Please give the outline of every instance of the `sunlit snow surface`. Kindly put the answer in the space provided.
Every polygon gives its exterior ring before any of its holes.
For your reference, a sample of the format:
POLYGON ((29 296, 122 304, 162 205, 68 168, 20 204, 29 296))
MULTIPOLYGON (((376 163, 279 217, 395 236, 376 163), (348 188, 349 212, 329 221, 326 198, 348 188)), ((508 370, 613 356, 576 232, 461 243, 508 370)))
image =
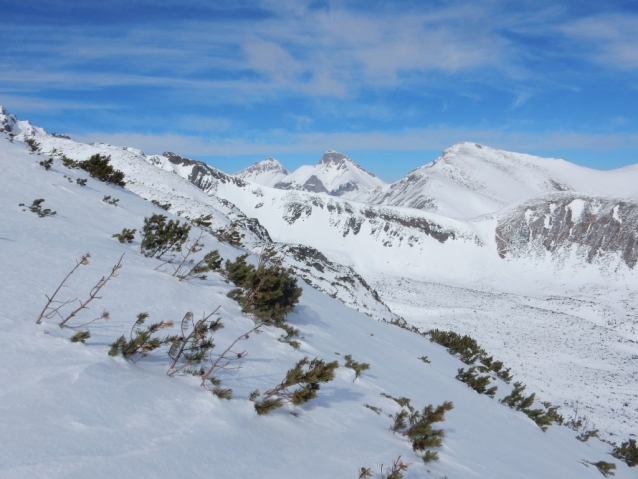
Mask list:
MULTIPOLYGON (((477 394, 453 378, 463 364, 422 337, 372 319, 307 286, 289 323, 301 330, 300 351, 277 341, 282 331, 268 328, 241 344, 248 354, 241 369, 220 374, 224 386, 234 389, 234 400, 223 401, 203 391, 193 377, 166 378, 167 358, 161 351, 136 364, 107 356, 108 345, 121 334, 128 334, 137 313, 147 310, 152 320, 180 320, 187 310, 199 315, 218 307, 226 327, 215 336, 218 351, 253 324, 225 294, 231 288, 215 273, 206 281, 183 284, 156 268, 160 262, 139 255, 139 243, 124 246, 110 236, 124 228, 141 228, 143 217, 164 212, 134 193, 215 213, 216 222, 229 221, 219 204, 175 174, 150 165, 140 152, 102 145, 68 146, 68 157, 75 150, 78 160, 98 151, 113 155, 113 162, 130 176, 129 191, 88 179, 86 188, 75 184, 75 178, 88 178, 83 171, 65 169, 57 159, 49 172, 36 163, 48 156, 29 154, 26 145, 0 134, 1 193, 0 216, 3 261, 0 290, 4 307, 0 314, 0 384, 0 477, 7 478, 301 477, 356 477, 361 466, 377 469, 400 455, 413 464, 406 477, 495 478, 601 477, 599 472, 581 461, 612 461, 618 464, 617 478, 633 477, 635 472, 609 456, 610 446, 595 440, 580 444, 568 428, 552 427, 545 434, 524 415, 497 403, 510 389, 500 381, 496 400, 477 394), (304 356, 343 360, 345 353, 372 366, 356 381, 352 370, 340 368, 336 379, 322 388, 317 399, 300 408, 284 408, 266 417, 258 417, 247 397, 254 388, 264 391, 282 380, 286 370, 304 356), (91 252, 91 264, 80 268, 64 291, 64 298, 85 297, 89 289, 125 252, 123 269, 104 289, 103 298, 77 319, 88 322, 107 308, 112 319, 93 324, 87 345, 69 343, 72 331, 59 329, 54 321, 34 325, 45 299, 82 254, 91 252), (379 393, 410 397, 417 408, 451 399, 455 406, 441 425, 446 433, 439 461, 424 466, 405 439, 388 430, 398 405, 379 393), (44 207, 58 211, 55 217, 40 218, 17 205, 44 197, 44 207), (117 208, 101 201, 105 194, 121 199, 117 208), (366 403, 383 409, 381 416, 364 407, 366 403), (431 366, 416 359, 425 354, 431 366)), ((626 438, 623 419, 636 423, 636 360, 629 359, 635 352, 624 329, 636 301, 632 278, 582 289, 545 284, 537 277, 518 285, 515 280, 496 282, 487 269, 461 276, 462 264, 489 265, 488 249, 469 236, 451 244, 449 268, 445 271, 444 247, 425 235, 418 244, 385 250, 370 238, 355 252, 356 242, 339 234, 344 244, 321 244, 326 255, 352 265, 374 284, 390 306, 420 327, 445 326, 474 336, 507 365, 543 399, 570 400, 591 401, 592 416, 607 403, 610 408, 596 419, 596 426, 614 428, 626 438), (615 417, 607 412, 626 396, 633 401, 615 417), (406 264, 402 251, 423 251, 406 264), (381 278, 374 271, 386 263, 390 274, 381 278), (395 278, 402 268, 409 279, 395 278), (618 382, 605 387, 614 373, 618 382), (531 361, 534 350, 542 359, 531 361), (439 268, 441 279, 432 281, 439 268)), ((329 229, 330 216, 311 215, 304 223, 310 233, 329 229)), ((229 259, 243 252, 206 237, 206 244, 229 259)), ((301 226, 296 222, 278 231, 280 241, 292 241, 301 226)), ((259 213, 266 227, 280 223, 281 215, 259 213)), ((440 219, 444 226, 471 233, 471 227, 440 219)), ((277 206, 275 193, 262 199, 277 206)), ((515 263, 502 272, 520 271, 515 263)))

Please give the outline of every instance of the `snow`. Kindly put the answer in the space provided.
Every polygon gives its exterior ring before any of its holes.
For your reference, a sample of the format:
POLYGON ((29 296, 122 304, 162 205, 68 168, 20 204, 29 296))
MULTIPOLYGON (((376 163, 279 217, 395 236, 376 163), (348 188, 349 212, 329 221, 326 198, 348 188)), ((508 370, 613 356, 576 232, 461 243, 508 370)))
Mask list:
MULTIPOLYGON (((127 190, 97 182, 80 170, 67 170, 57 158, 49 172, 36 163, 47 156, 28 153, 25 144, 0 133, 0 178, 3 261, 0 290, 5 307, 0 315, 3 367, 0 372, 0 478, 169 477, 355 477, 360 466, 378 468, 399 456, 413 463, 405 479, 433 477, 468 478, 559 477, 598 478, 600 473, 581 461, 617 463, 616 478, 634 477, 635 471, 609 456, 610 446, 594 439, 582 444, 568 428, 553 426, 544 434, 529 418, 498 403, 511 387, 499 381, 496 400, 477 394, 453 377, 465 365, 423 337, 369 317, 300 282, 305 292, 288 322, 302 331, 299 351, 277 341, 282 330, 268 328, 241 344, 248 352, 242 369, 222 373, 223 386, 234 389, 233 400, 223 401, 202 390, 194 377, 167 378, 167 356, 161 351, 136 364, 106 355, 109 343, 128 332, 137 313, 147 310, 152 320, 180 320, 187 310, 199 315, 219 307, 225 327, 216 334, 217 352, 253 324, 225 294, 232 288, 214 273, 206 281, 181 283, 157 268, 159 261, 139 255, 139 243, 124 246, 110 236, 124 228, 140 228, 144 217, 154 213, 188 215, 213 214, 216 227, 228 224, 239 211, 258 218, 278 241, 313 245, 333 260, 352 267, 371 283, 394 312, 422 328, 444 327, 472 335, 542 399, 563 405, 566 417, 577 400, 597 426, 618 433, 622 441, 636 429, 636 382, 635 311, 638 301, 633 270, 603 278, 598 267, 569 256, 561 270, 549 259, 499 259, 495 247, 495 216, 468 222, 410 208, 374 207, 345 199, 222 182, 206 193, 183 179, 190 171, 165 170, 139 151, 101 144, 85 145, 43 134, 37 138, 46 152, 55 148, 79 160, 96 153, 111 154, 113 165, 127 173, 127 190), (342 360, 347 353, 372 367, 355 381, 353 371, 341 367, 335 380, 322 387, 318 398, 301 407, 286 407, 265 417, 257 416, 247 397, 252 390, 273 387, 302 356, 342 360), (73 276, 64 295, 84 297, 90 288, 125 252, 123 269, 105 288, 100 302, 78 319, 89 320, 106 308, 112 319, 90 325, 91 336, 86 345, 69 343, 72 332, 53 323, 33 324, 46 298, 83 253, 91 252, 91 261, 73 276), (404 438, 389 432, 390 417, 399 407, 379 393, 410 397, 417 408, 451 399, 455 406, 440 426, 447 432, 437 461, 424 466, 404 438), (456 235, 444 243, 408 227, 377 231, 369 217, 355 235, 347 219, 364 217, 368 209, 404 219, 419 218, 456 235), (41 197, 58 215, 41 219, 17 206, 41 197), (302 215, 293 222, 285 221, 293 205, 301 206, 302 215), (173 203, 169 213, 159 209, 145 199, 173 203), (121 199, 117 208, 101 201, 105 194, 121 199), (87 187, 77 185, 74 178, 87 178, 87 187), (362 405, 381 407, 381 416, 362 405), (426 354, 431 366, 416 359, 426 354)), ((244 253, 205 235, 206 248, 217 248, 226 259, 244 253)))

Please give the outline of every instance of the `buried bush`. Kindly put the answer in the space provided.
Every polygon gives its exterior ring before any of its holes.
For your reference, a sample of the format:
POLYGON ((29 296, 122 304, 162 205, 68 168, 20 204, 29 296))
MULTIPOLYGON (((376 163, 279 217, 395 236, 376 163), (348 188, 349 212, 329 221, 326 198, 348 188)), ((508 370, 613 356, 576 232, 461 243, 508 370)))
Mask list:
POLYGON ((638 449, 637 444, 635 439, 629 439, 628 441, 624 442, 619 446, 615 447, 612 453, 612 456, 623 461, 630 467, 634 467, 638 465, 638 449))
POLYGON ((58 214, 50 209, 42 209, 41 204, 46 200, 39 198, 41 199, 35 199, 30 206, 26 206, 26 205, 22 203, 17 206, 19 206, 27 208, 24 211, 28 210, 36 214, 40 217, 53 216, 58 214))
POLYGON ((112 235, 112 237, 117 239, 121 243, 132 243, 136 230, 137 229, 130 229, 124 228, 121 233, 117 234, 117 233, 112 235))
POLYGON ((41 166, 47 171, 53 166, 53 160, 52 158, 48 158, 50 159, 40 161, 39 164, 41 166))
POLYGON ((152 200, 151 202, 155 205, 167 211, 170 210, 170 209, 172 205, 169 203, 161 203, 157 200, 152 200))
POLYGON ((335 371, 339 365, 337 361, 326 363, 323 359, 316 358, 310 361, 307 356, 294 365, 296 366, 287 372, 284 380, 274 388, 265 392, 261 401, 255 401, 254 405, 255 409, 259 415, 264 415, 275 409, 281 407, 286 403, 291 403, 295 405, 301 405, 312 399, 316 398, 321 383, 326 383, 334 379, 335 375, 335 371), (290 389, 297 386, 295 390, 290 389))
POLYGON ((90 176, 103 182, 110 183, 120 186, 125 186, 124 180, 125 176, 124 173, 118 170, 114 169, 110 162, 111 157, 99 154, 95 154, 86 160, 78 162, 69 163, 70 167, 77 167, 82 169, 89 173, 90 176))
POLYGON ((75 343, 79 342, 83 343, 87 342, 85 341, 90 338, 90 332, 88 331, 79 331, 73 335, 70 339, 71 342, 75 343))
POLYGON ((165 215, 154 214, 149 218, 145 218, 143 227, 141 233, 142 238, 141 245, 141 253, 148 257, 154 257, 160 259, 167 253, 172 253, 181 251, 181 247, 188 239, 191 226, 186 223, 182 223, 174 220, 167 220, 165 215))
POLYGON ((600 461, 596 463, 590 462, 588 461, 586 462, 596 467, 599 471, 605 477, 611 476, 615 476, 616 465, 613 463, 609 463, 604 461, 600 461))
POLYGON ((106 203, 111 205, 116 206, 119 201, 119 199, 115 198, 113 198, 109 195, 104 197, 102 201, 106 203))
POLYGON ((492 398, 493 398, 498 388, 497 385, 487 389, 490 383, 490 375, 479 376, 476 370, 476 367, 472 366, 467 371, 463 368, 458 369, 458 373, 456 379, 467 384, 472 389, 481 394, 485 394, 492 398))

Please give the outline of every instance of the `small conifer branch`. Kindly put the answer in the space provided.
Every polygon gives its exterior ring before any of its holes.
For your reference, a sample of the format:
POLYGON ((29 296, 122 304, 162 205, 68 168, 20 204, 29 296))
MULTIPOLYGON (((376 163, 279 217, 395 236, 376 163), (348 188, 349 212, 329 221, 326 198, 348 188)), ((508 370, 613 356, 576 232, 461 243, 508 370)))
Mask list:
MULTIPOLYGON (((178 265, 174 267, 174 272, 171 276, 179 276, 179 275, 183 268, 187 267, 187 263, 192 263, 191 256, 198 252, 202 250, 203 244, 199 242, 203 235, 203 231, 200 230, 199 236, 194 240, 190 240, 186 242, 185 248, 179 251, 179 255, 182 257, 178 265)), ((194 268, 191 268, 188 274, 192 272, 194 268)), ((202 260, 196 265, 199 265, 204 261, 202 260)))
POLYGON ((394 460, 392 465, 385 468, 382 463, 381 470, 381 479, 403 479, 403 472, 408 470, 412 463, 405 464, 402 460, 400 455, 396 460, 394 460))
POLYGON ((102 298, 98 294, 103 287, 107 284, 110 279, 117 276, 117 271, 123 267, 121 263, 124 255, 123 253, 117 264, 113 266, 111 271, 109 275, 105 277, 103 276, 91 290, 89 294, 89 298, 84 301, 80 301, 80 306, 73 311, 65 318, 59 323, 59 327, 64 327, 67 322, 71 319, 79 312, 84 309, 88 309, 88 304, 92 302, 95 298, 100 299, 102 298))
POLYGON ((181 336, 174 342, 169 351, 169 357, 174 360, 169 367, 166 374, 171 377, 187 368, 200 363, 206 358, 208 351, 214 348, 214 344, 208 334, 222 328, 223 324, 219 320, 214 322, 208 320, 217 313, 221 306, 220 304, 213 312, 206 316, 204 312, 201 320, 194 322, 192 313, 187 312, 182 321, 181 326, 181 336), (183 361, 184 364, 177 366, 178 361, 183 361), (190 323, 190 331, 189 333, 187 327, 190 323))
POLYGON ((75 266, 65 277, 54 292, 51 297, 45 294, 48 300, 35 323, 40 324, 44 318, 49 319, 56 314, 59 314, 59 309, 65 305, 75 301, 75 299, 62 302, 56 301, 55 298, 58 293, 65 284, 68 279, 77 269, 81 265, 89 265, 88 259, 90 258, 90 253, 87 253, 81 257, 80 261, 76 262, 75 266), (61 303, 57 308, 51 308, 51 303, 61 303))

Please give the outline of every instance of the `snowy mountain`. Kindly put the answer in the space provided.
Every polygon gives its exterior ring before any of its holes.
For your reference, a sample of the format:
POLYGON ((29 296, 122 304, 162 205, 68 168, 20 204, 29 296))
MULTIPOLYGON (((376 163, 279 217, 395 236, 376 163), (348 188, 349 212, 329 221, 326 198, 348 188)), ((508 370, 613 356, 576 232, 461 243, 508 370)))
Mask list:
MULTIPOLYGON (((121 243, 111 236, 125 228, 141 228, 144 218, 159 212, 178 222, 185 218, 165 211, 143 198, 177 202, 169 208, 214 213, 217 223, 235 210, 198 187, 136 150, 101 144, 86 145, 43 135, 37 137, 42 150, 34 151, 17 137, 2 133, 0 139, 3 264, 0 287, 4 307, 0 314, 3 366, 0 379, 6 385, 0 398, 0 477, 15 479, 38 477, 64 478, 229 477, 291 478, 360 477, 362 467, 370 468, 374 479, 380 479, 380 464, 389 465, 399 456, 409 466, 403 477, 413 479, 447 476, 456 479, 487 477, 496 479, 565 477, 598 478, 600 461, 616 464, 616 478, 631 478, 636 471, 609 455, 613 447, 593 437, 586 443, 575 440, 576 431, 553 424, 545 433, 527 415, 498 402, 512 391, 512 385, 493 377, 491 384, 499 387, 494 399, 476 392, 454 377, 467 365, 421 335, 371 318, 301 282, 303 295, 287 322, 299 330, 299 350, 281 340, 282 330, 264 325, 257 334, 245 335, 256 324, 228 294, 233 287, 215 272, 203 280, 180 282, 161 261, 141 254, 139 232, 130 243, 121 243), (233 389, 230 401, 201 389, 198 378, 188 375, 170 377, 165 373, 171 362, 165 347, 136 362, 108 355, 109 345, 121 335, 128 336, 138 313, 147 312, 153 322, 173 320, 177 325, 189 310, 198 318, 216 309, 225 327, 215 332, 214 358, 234 341, 241 338, 242 368, 220 370, 221 387, 233 389), (262 394, 279 383, 294 364, 305 357, 339 361, 335 378, 316 391, 318 396, 300 407, 289 404, 264 416, 257 415, 249 396, 258 388, 262 394), (391 431, 397 413, 408 410, 405 397, 418 409, 451 401, 454 407, 433 428, 443 430, 440 446, 430 446, 440 458, 425 464, 406 436, 391 431), (77 304, 63 302, 89 297, 92 286, 122 258, 122 266, 86 310, 80 310, 70 326, 91 323, 80 329, 91 332, 85 344, 68 341, 79 329, 59 328, 55 314, 38 325, 34 323, 46 301, 73 266, 78 268, 61 291, 61 313, 68 314, 77 304), (97 181, 82 170, 64 166, 60 154, 84 159, 95 150, 111 156, 113 165, 126 170, 126 189, 97 181), (28 203, 39 197, 57 215, 41 217, 18 203, 28 203), (346 365, 345 355, 370 366, 358 378, 346 365), (39 164, 50 158, 50 147, 57 148, 48 170, 39 164), (108 320, 91 321, 108 310, 108 320), (92 255, 86 262, 76 263, 87 251, 92 255), (105 196, 120 200, 116 205, 105 202, 105 196)), ((472 244, 471 239, 452 238, 454 220, 433 227, 434 216, 417 212, 429 225, 422 239, 439 245, 472 244)), ((247 251, 219 241, 205 229, 192 226, 195 233, 201 231, 204 250, 218 249, 223 258, 232 260, 247 251)), ((256 185, 236 183, 215 177, 217 191, 235 190, 267 201, 266 193, 307 195, 262 188, 263 198, 252 193, 256 185)), ((333 200, 333 213, 349 204, 343 199, 314 195, 325 203, 291 223, 311 219, 333 200)), ((307 256, 324 268, 325 261, 316 251, 296 249, 295 258, 307 256)), ((167 326, 161 333, 179 334, 179 326, 167 326)), ((186 161, 165 157, 177 169, 186 161)), ((533 406, 545 410, 538 400, 533 406)), ((442 300, 442 294, 427 297, 442 300)), ((468 301, 456 293, 457 301, 468 301)))
POLYGON ((275 158, 268 158, 257 162, 255 164, 233 175, 244 180, 270 187, 273 187, 291 173, 282 166, 275 158))
POLYGON ((271 158, 262 161, 234 175, 234 176, 263 185, 285 190, 305 191, 315 193, 324 193, 345 198, 355 198, 371 190, 384 186, 384 182, 343 154, 328 149, 324 154, 316 166, 306 165, 302 166, 292 173, 288 173, 279 162, 271 158))
POLYGON ((413 170, 403 179, 369 195, 365 200, 375 204, 410 207, 435 212, 447 216, 459 218, 470 218, 493 212, 516 201, 553 192, 566 191, 595 195, 638 196, 638 166, 635 165, 611 171, 598 171, 576 165, 561 159, 544 158, 494 149, 490 147, 471 143, 459 143, 444 151, 442 155, 433 162, 413 170))
MULTIPOLYGON (((436 200, 470 216, 466 198, 479 199, 469 206, 490 209, 481 198, 500 198, 489 213, 466 221, 422 208, 374 204, 302 190, 284 190, 257 184, 170 152, 149 156, 136 149, 97 143, 86 145, 36 129, 0 140, 0 155, 6 172, 8 204, 31 201, 24 194, 47 199, 46 206, 58 211, 56 218, 33 218, 35 225, 24 226, 21 215, 29 214, 16 207, 3 210, 11 229, 31 231, 38 221, 63 220, 70 231, 59 230, 62 240, 50 246, 60 258, 71 233, 91 224, 91 243, 115 256, 111 235, 123 228, 139 227, 142 217, 158 212, 179 219, 211 216, 211 228, 204 228, 207 240, 230 258, 244 251, 259 253, 267 245, 312 288, 303 291, 314 303, 302 303, 293 314, 305 328, 302 352, 328 351, 339 340, 351 352, 357 351, 376 368, 385 356, 376 350, 414 336, 415 346, 435 355, 438 347, 407 331, 397 336, 372 319, 401 324, 401 318, 422 330, 441 328, 472 336, 542 399, 561 406, 565 417, 586 417, 589 428, 599 428, 602 436, 614 440, 635 433, 638 411, 635 377, 638 372, 638 330, 635 255, 638 225, 630 180, 634 168, 604 173, 597 185, 592 172, 560 160, 548 160, 491 150, 487 158, 477 160, 474 176, 457 177, 458 162, 449 154, 447 178, 467 195, 436 200), (122 207, 126 222, 109 205, 104 218, 86 209, 111 188, 90 179, 86 190, 72 183, 79 172, 61 166, 61 155, 81 161, 96 153, 110 156, 112 165, 126 174, 126 190, 116 189, 135 205, 136 214, 122 207), (520 198, 510 186, 489 181, 489 167, 509 174, 529 191, 520 198), (233 229, 245 235, 243 251, 218 242, 218 231, 233 229), (367 341, 356 347, 347 337, 355 338, 362 323, 381 342, 370 351, 367 341), (23 139, 35 138, 39 150, 29 153, 23 139), (52 156, 53 168, 47 172, 37 162, 52 156), (323 305, 328 295, 349 307, 323 305), (74 205, 73 215, 60 216, 65 204, 74 205), (561 185, 562 193, 542 179, 550 177, 561 185), (168 210, 163 210, 143 200, 154 200, 168 210), (615 185, 616 197, 603 193, 615 185), (489 195, 477 195, 480 184, 489 195)), ((445 450, 433 471, 453 477, 511 477, 521 471, 495 457, 487 470, 462 453, 445 450), (451 465, 452 469, 435 468, 442 464, 451 465)), ((180 294, 200 298, 200 286, 190 293, 180 285, 174 293, 168 283, 157 287, 167 299, 156 306, 176 310, 168 301, 180 294)), ((398 368, 408 367, 407 376, 415 373, 408 364, 411 351, 382 367, 391 377, 398 368)), ((595 477, 597 470, 578 463, 576 470, 566 466, 564 477, 595 477)), ((141 285, 153 280, 144 270, 145 260, 136 261, 141 285)), ((590 442, 573 450, 573 458, 597 447, 590 442)), ((454 360, 448 379, 465 387, 453 378, 461 364, 454 360)), ((547 468, 544 475, 526 470, 524 477, 554 477, 547 468)), ((30 292, 11 286, 17 298, 28 299, 30 292)), ((226 302, 223 280, 209 284, 221 285, 219 302, 226 302)), ((78 232, 70 244, 78 245, 86 235, 78 232)), ((37 234, 26 243, 33 248, 40 240, 37 234)), ((289 357, 286 343, 278 358, 289 357)), ((499 383, 499 391, 507 392, 511 386, 499 383)), ((419 470, 408 477, 427 477, 419 470)), ((25 307, 15 302, 17 314, 25 307)), ((364 393, 368 405, 376 403, 364 393)), ((262 352, 277 350, 265 345, 262 352)), ((470 151, 464 161, 472 161, 470 151)), ((368 392, 378 387, 366 385, 368 392)))

